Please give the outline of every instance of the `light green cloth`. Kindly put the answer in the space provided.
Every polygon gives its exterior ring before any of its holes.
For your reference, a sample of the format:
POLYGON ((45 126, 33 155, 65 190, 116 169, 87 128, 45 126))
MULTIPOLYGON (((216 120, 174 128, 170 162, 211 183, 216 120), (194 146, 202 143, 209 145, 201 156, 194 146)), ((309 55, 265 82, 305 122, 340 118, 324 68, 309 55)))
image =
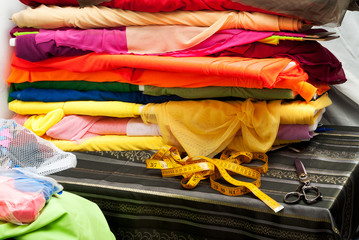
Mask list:
POLYGON ((37 220, 30 224, 26 225, 17 225, 10 223, 0 222, 0 239, 14 238, 20 240, 93 240, 112 240, 116 238, 111 231, 103 214, 96 204, 77 195, 68 192, 64 192, 61 195, 52 197, 42 211, 37 220))

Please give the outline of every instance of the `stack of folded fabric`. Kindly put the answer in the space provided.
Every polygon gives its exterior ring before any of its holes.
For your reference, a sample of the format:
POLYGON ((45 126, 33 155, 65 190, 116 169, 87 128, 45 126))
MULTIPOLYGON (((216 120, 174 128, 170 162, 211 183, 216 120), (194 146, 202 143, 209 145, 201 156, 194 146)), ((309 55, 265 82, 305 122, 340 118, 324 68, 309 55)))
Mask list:
MULTIPOLYGON (((115 151, 159 149, 163 144, 174 145, 191 156, 213 156, 226 149, 255 152, 266 152, 276 145, 310 139, 325 109, 331 102, 327 94, 330 85, 344 83, 346 79, 341 64, 334 55, 316 41, 333 39, 332 33, 321 29, 311 29, 312 24, 320 25, 330 22, 340 22, 343 12, 342 8, 336 12, 325 8, 338 8, 335 3, 324 8, 333 15, 308 14, 299 3, 291 4, 283 3, 272 6, 243 1, 134 1, 118 0, 104 1, 48 0, 20 0, 31 7, 12 15, 12 19, 17 26, 11 33, 14 38, 15 52, 12 61, 12 71, 7 83, 11 84, 9 108, 16 113, 15 120, 66 151, 115 151)), ((316 5, 310 4, 310 9, 316 11, 316 5)))

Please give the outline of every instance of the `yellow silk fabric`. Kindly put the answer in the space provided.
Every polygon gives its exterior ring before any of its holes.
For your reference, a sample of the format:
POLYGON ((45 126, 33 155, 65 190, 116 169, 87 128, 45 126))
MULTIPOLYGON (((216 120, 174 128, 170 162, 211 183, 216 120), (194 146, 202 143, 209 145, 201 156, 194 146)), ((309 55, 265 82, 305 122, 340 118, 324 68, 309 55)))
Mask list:
POLYGON ((212 157, 227 147, 233 150, 255 152, 267 152, 272 146, 275 140, 278 130, 279 124, 313 124, 321 109, 332 104, 327 94, 326 94, 317 100, 308 103, 301 101, 288 102, 274 101, 267 102, 263 101, 259 102, 255 102, 249 99, 244 102, 237 101, 229 102, 223 102, 211 100, 198 101, 168 102, 160 104, 147 104, 141 112, 141 117, 145 123, 154 123, 159 125, 164 140, 167 144, 176 146, 185 151, 191 156, 207 156, 212 157), (236 133, 241 130, 241 134, 236 133))
POLYGON ((19 100, 15 100, 9 103, 9 109, 14 112, 20 114, 25 115, 46 114, 54 110, 58 109, 62 109, 65 115, 69 115, 74 114, 78 115, 101 116, 118 117, 122 118, 127 117, 135 117, 139 116, 141 104, 123 102, 115 101, 79 101, 57 102, 24 102, 19 100))
POLYGON ((132 137, 116 135, 105 135, 103 136, 99 136, 82 140, 78 142, 63 140, 57 140, 48 138, 44 138, 53 143, 59 148, 64 151, 121 151, 144 150, 157 150, 161 148, 165 144, 162 137, 155 136, 151 137, 132 137))

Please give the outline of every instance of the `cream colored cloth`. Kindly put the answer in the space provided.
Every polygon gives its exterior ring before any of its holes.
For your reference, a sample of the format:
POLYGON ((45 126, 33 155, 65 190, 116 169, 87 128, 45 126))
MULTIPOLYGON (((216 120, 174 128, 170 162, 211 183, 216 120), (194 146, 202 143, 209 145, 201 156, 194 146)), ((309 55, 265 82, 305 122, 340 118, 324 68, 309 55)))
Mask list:
POLYGON ((69 6, 65 7, 40 5, 37 9, 29 7, 19 12, 12 15, 12 20, 18 27, 24 27, 45 28, 50 29, 64 27, 75 27, 84 29, 110 27, 127 26, 167 25, 184 25, 189 26, 210 27, 214 33, 220 30, 238 28, 261 31, 300 31, 307 27, 302 21, 298 19, 256 12, 252 13, 248 12, 226 11, 185 11, 163 12, 152 13, 148 12, 140 12, 111 8, 100 6, 94 6, 81 8, 69 6))
POLYGON ((207 156, 212 157, 227 147, 233 150, 255 152, 267 152, 272 146, 275 140, 278 130, 280 124, 313 124, 321 109, 331 104, 330 97, 326 94, 314 102, 307 103, 300 101, 285 103, 278 101, 264 102, 266 101, 254 102, 250 99, 243 102, 238 101, 228 102, 223 102, 211 100, 197 101, 170 102, 159 104, 148 104, 141 110, 141 117, 145 123, 151 123, 158 124, 165 142, 168 144, 176 146, 185 151, 191 156, 207 156), (236 133, 241 130, 241 134, 236 133))
POLYGON ((141 104, 123 102, 115 101, 79 101, 57 102, 24 102, 19 100, 15 100, 9 103, 9 109, 14 112, 20 114, 25 115, 46 114, 54 110, 58 109, 62 109, 65 115, 69 115, 74 114, 78 115, 101 116, 118 117, 122 118, 127 117, 137 117, 139 116, 141 104))

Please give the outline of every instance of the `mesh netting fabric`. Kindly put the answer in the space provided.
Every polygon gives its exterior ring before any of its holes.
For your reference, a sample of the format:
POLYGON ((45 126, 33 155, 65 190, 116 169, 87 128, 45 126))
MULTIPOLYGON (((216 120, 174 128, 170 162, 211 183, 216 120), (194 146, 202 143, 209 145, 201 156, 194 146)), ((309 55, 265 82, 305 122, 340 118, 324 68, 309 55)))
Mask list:
POLYGON ((77 162, 75 154, 65 152, 58 148, 52 143, 39 137, 30 131, 12 120, 0 119, 0 167, 9 167, 11 168, 15 166, 36 168, 37 174, 46 175, 58 172, 70 168, 75 167, 77 162))

